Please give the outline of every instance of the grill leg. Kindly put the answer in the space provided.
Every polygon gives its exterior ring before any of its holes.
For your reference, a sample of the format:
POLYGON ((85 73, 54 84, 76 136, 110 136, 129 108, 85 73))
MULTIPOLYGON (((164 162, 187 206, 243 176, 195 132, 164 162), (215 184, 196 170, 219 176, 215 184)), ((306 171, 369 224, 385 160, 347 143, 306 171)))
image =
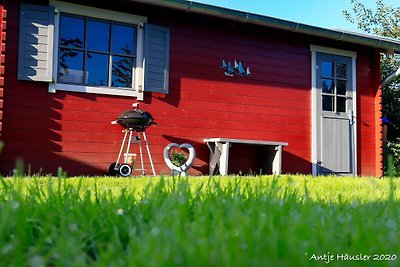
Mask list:
POLYGON ((133 131, 129 130, 129 140, 128 142, 125 156, 124 163, 127 163, 128 161, 128 156, 130 148, 130 146, 132 138, 132 132, 133 131))
POLYGON ((138 133, 138 139, 139 147, 141 162, 142 175, 145 175, 145 171, 144 164, 143 156, 142 143, 140 133, 138 133))
POLYGON ((154 166, 151 155, 149 147, 147 138, 145 132, 143 132, 143 136, 144 138, 147 151, 149 158, 150 163, 151 165, 152 171, 154 176, 156 176, 156 172, 155 171, 154 166))
POLYGON ((119 163, 122 153, 126 139, 127 135, 129 131, 128 130, 124 130, 125 134, 124 133, 124 138, 122 142, 118 157, 116 163, 115 168, 113 169, 117 170, 119 165, 119 163))

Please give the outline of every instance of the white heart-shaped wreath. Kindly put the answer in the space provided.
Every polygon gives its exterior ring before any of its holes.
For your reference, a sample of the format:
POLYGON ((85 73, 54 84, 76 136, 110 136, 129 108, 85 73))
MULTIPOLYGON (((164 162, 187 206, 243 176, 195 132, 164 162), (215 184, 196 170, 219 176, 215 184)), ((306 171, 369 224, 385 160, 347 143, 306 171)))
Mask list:
POLYGON ((171 143, 166 146, 164 150, 164 158, 165 162, 169 168, 173 171, 180 172, 186 172, 193 164, 195 160, 196 154, 195 150, 193 146, 187 143, 186 143, 179 145, 175 143, 171 143), (186 161, 183 165, 179 166, 174 165, 171 160, 170 155, 170 150, 173 148, 180 148, 178 149, 187 148, 189 152, 189 154, 188 158, 186 161))

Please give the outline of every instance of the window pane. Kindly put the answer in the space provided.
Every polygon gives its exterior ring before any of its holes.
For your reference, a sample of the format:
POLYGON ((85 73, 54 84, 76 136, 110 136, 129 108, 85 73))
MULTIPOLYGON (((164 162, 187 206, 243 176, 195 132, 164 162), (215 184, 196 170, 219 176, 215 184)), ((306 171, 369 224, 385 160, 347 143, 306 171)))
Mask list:
POLYGON ((333 94, 334 93, 334 89, 333 80, 329 79, 322 79, 322 92, 325 93, 329 93, 333 94))
POLYGON ((337 97, 337 111, 340 112, 346 112, 346 98, 344 97, 337 97))
POLYGON ((346 86, 347 82, 345 81, 338 80, 337 83, 337 94, 340 95, 346 95, 346 86))
POLYGON ((322 69, 321 74, 322 72, 322 77, 330 78, 333 77, 333 63, 331 62, 327 62, 323 61, 322 64, 322 69))
POLYGON ((115 56, 113 57, 112 70, 112 87, 127 87, 131 88, 132 86, 132 71, 134 67, 134 59, 129 57, 125 57, 115 56))
POLYGON ((333 101, 334 97, 332 96, 327 96, 323 95, 322 98, 322 106, 324 107, 322 107, 324 111, 334 111, 334 99, 333 101))
POLYGON ((112 48, 112 52, 116 53, 134 55, 136 52, 136 30, 134 27, 125 25, 115 24, 113 26, 113 33, 112 48))
POLYGON ((106 22, 93 20, 88 20, 87 31, 87 37, 88 47, 86 47, 90 50, 103 51, 109 52, 110 32, 110 24, 106 22))
POLYGON ((62 15, 60 19, 60 44, 61 46, 65 46, 79 48, 83 48, 84 46, 84 28, 85 22, 83 18, 79 18, 65 15, 62 15))
POLYGON ((336 77, 346 79, 347 77, 347 65, 345 64, 340 63, 336 63, 336 77))
POLYGON ((83 83, 83 52, 67 49, 60 49, 59 54, 59 63, 58 78, 58 82, 64 83, 81 84, 83 83))
POLYGON ((94 53, 88 52, 87 55, 86 69, 87 73, 87 84, 90 85, 103 86, 107 86, 108 84, 108 64, 109 60, 108 59, 108 55, 94 53))

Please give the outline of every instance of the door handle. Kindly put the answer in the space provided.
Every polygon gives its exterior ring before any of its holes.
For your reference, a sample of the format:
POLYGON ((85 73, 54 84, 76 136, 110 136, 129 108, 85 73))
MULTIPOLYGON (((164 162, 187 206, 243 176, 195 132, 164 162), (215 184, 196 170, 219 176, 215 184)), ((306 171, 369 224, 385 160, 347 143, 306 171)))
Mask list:
POLYGON ((354 114, 353 110, 350 110, 348 115, 349 119, 350 125, 354 125, 354 114))

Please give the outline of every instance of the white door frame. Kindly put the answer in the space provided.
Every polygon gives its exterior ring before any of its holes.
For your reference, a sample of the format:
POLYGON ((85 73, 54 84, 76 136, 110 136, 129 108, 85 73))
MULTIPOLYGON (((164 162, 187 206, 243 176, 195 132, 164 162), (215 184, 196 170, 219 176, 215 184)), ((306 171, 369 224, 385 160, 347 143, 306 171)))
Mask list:
POLYGON ((357 53, 353 51, 344 50, 332 48, 313 45, 310 45, 311 55, 311 80, 312 90, 311 94, 312 112, 312 137, 311 144, 312 144, 311 153, 312 173, 314 177, 317 175, 317 161, 318 147, 317 138, 318 132, 317 125, 317 115, 319 114, 317 111, 318 92, 316 87, 316 53, 318 52, 322 53, 348 57, 352 58, 352 82, 354 93, 353 102, 354 118, 353 133, 354 147, 352 165, 353 163, 352 170, 354 170, 354 175, 357 175, 357 109, 356 70, 356 63, 357 53))

